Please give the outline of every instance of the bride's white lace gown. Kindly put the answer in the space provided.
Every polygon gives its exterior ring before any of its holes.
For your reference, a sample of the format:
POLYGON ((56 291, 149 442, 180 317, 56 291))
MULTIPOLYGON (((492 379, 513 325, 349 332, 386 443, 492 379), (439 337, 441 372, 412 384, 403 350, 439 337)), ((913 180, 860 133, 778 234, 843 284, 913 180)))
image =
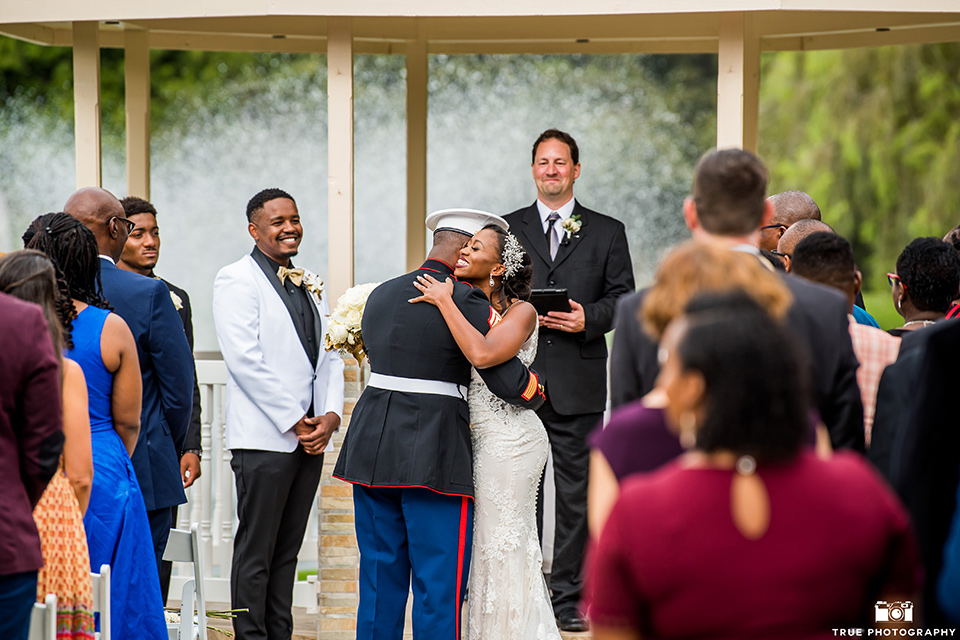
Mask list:
MULTIPOLYGON (((467 603, 468 640, 560 640, 542 569, 542 556, 536 521, 536 498, 548 451, 548 439, 544 426, 534 412, 507 404, 492 394, 474 369, 468 396, 473 444, 475 500, 473 547, 467 603)), ((529 367, 537 353, 537 333, 535 329, 518 354, 523 363, 529 367)))

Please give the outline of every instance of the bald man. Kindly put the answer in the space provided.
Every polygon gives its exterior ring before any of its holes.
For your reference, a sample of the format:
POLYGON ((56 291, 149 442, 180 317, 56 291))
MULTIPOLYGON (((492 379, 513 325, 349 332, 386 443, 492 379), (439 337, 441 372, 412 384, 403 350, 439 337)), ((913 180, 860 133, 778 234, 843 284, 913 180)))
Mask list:
POLYGON ((103 295, 128 325, 136 341, 141 369, 143 391, 140 434, 132 459, 148 513, 158 567, 160 563, 172 523, 172 507, 186 502, 180 472, 179 458, 191 415, 193 395, 193 360, 183 327, 167 288, 162 281, 120 269, 116 266, 130 231, 135 225, 127 219, 120 201, 108 191, 93 186, 76 191, 64 204, 64 211, 89 227, 96 237, 100 254, 101 282, 103 295))
POLYGON ((806 219, 802 219, 791 225, 783 234, 778 243, 775 253, 783 259, 787 272, 791 271, 792 255, 794 249, 799 242, 811 234, 821 232, 836 233, 829 225, 818 220, 806 219))
POLYGON ((811 196, 801 191, 788 191, 768 196, 767 201, 773 206, 773 216, 769 224, 765 225, 761 228, 760 248, 770 251, 776 251, 779 240, 788 228, 800 220, 821 220, 821 213, 818 206, 811 196))

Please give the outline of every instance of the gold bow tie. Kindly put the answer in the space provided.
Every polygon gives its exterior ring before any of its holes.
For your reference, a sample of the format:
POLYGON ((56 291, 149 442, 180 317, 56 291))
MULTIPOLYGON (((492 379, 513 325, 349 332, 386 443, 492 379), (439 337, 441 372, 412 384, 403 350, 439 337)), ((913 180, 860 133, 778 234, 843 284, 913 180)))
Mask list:
POLYGON ((291 281, 295 286, 300 287, 303 281, 304 271, 302 268, 289 269, 281 266, 278 268, 277 275, 280 280, 281 284, 284 284, 286 278, 289 277, 291 281))

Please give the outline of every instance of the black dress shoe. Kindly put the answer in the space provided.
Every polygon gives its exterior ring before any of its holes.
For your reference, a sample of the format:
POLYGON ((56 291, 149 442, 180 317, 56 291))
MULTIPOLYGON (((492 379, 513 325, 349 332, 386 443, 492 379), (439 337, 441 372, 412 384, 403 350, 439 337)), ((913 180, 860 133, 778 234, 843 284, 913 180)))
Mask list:
POLYGON ((583 632, 588 631, 589 627, 588 623, 585 617, 581 615, 577 610, 563 612, 557 615, 557 620, 558 626, 561 631, 574 632, 583 632))

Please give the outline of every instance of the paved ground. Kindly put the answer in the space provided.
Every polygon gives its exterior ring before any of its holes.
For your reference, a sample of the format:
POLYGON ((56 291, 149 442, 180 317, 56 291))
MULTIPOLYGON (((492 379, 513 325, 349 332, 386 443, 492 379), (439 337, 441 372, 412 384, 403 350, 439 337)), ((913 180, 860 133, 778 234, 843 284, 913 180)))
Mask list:
MULTIPOLYGON (((308 614, 304 608, 294 608, 294 627, 293 640, 317 640, 317 621, 316 614, 308 614)), ((232 631, 230 620, 208 620, 208 625, 217 629, 232 631)), ((591 640, 592 636, 588 633, 562 633, 564 640, 591 640)), ((231 636, 212 630, 208 632, 208 640, 228 640, 231 636)), ((222 610, 229 609, 229 606, 221 603, 208 603, 208 609, 213 610, 222 610)), ((405 640, 412 637, 408 623, 408 628, 404 636, 405 640)), ((179 606, 177 602, 171 601, 169 607, 179 606)))

